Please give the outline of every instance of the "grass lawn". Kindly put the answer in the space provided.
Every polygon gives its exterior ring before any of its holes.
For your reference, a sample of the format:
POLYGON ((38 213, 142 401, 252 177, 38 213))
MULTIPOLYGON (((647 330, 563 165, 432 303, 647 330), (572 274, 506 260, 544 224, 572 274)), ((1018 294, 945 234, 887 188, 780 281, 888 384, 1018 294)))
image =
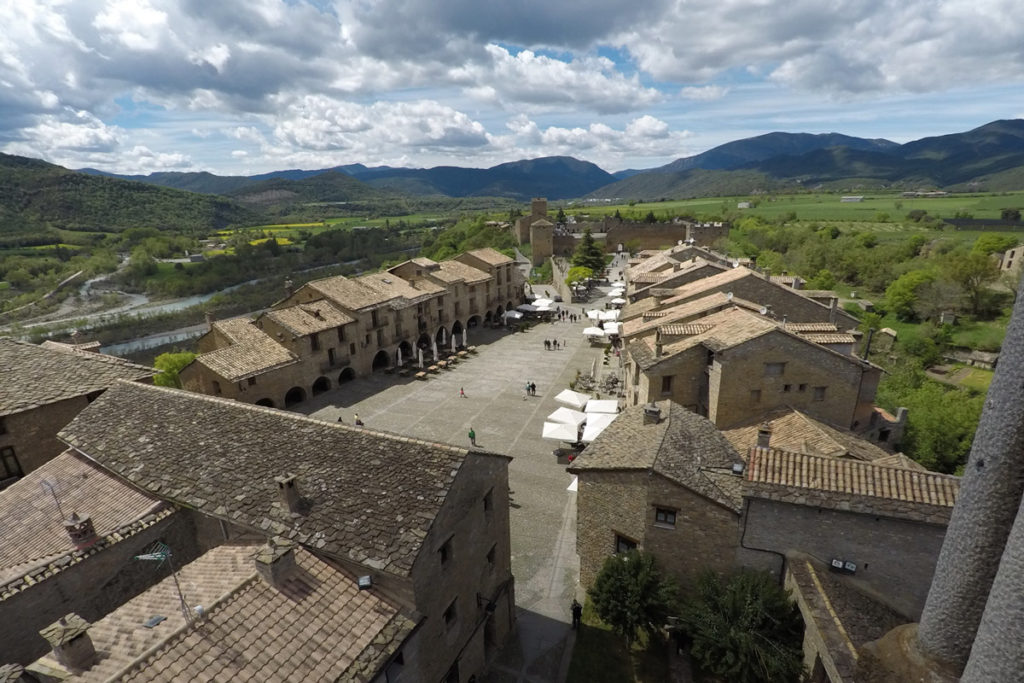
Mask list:
POLYGON ((994 351, 999 349, 1006 334, 1007 318, 1002 318, 997 320, 976 322, 962 319, 954 329, 951 342, 955 345, 986 351, 994 351))
POLYGON ((976 368, 969 368, 969 374, 957 383, 961 386, 976 391, 983 394, 987 393, 988 388, 992 380, 994 373, 993 371, 976 368))
POLYGON ((624 641, 602 623, 588 601, 584 606, 582 624, 576 640, 566 683, 662 683, 668 677, 667 656, 667 644, 663 642, 638 643, 628 652, 624 641))

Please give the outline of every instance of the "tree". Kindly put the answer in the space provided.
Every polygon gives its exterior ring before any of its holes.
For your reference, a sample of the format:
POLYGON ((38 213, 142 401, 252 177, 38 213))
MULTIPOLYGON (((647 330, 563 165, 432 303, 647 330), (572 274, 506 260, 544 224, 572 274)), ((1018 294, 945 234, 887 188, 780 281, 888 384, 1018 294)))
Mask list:
POLYGON ((1021 214, 1019 209, 1015 208, 1004 208, 1001 212, 1001 216, 1002 220, 1010 222, 1019 222, 1021 219, 1021 214))
POLYGON ((691 657, 704 671, 725 680, 737 683, 752 683, 799 680, 803 674, 802 654, 803 623, 799 610, 786 591, 766 572, 741 572, 724 579, 709 570, 698 579, 695 597, 685 603, 680 618, 682 627, 692 640, 691 657))
POLYGON ((636 550, 630 550, 607 558, 588 595, 599 617, 631 645, 641 631, 653 636, 664 625, 676 606, 678 589, 674 582, 660 573, 652 555, 636 550))
POLYGON ((998 264, 987 254, 977 251, 965 253, 961 250, 951 252, 946 261, 946 273, 950 280, 961 286, 967 299, 972 313, 978 314, 982 308, 982 304, 989 284, 995 281, 999 275, 998 264))
POLYGON ((197 354, 190 352, 172 352, 161 354, 154 359, 154 367, 162 372, 154 377, 154 385, 177 388, 181 388, 181 384, 179 374, 182 369, 193 361, 197 354))
POLYGON ((650 224, 656 223, 657 219, 652 209, 644 216, 644 222, 650 224))
POLYGON ((992 254, 1006 251, 1017 245, 1018 241, 1017 237, 1011 234, 984 233, 977 238, 971 250, 987 254, 992 254))
POLYGON ((578 243, 571 259, 571 266, 580 266, 590 268, 594 273, 598 273, 602 272, 605 266, 605 259, 603 250, 597 245, 588 226, 584 231, 582 237, 578 243))
POLYGON ((559 207, 556 217, 556 223, 563 225, 566 223, 566 215, 563 208, 559 207))
POLYGON ((836 286, 836 279, 833 273, 827 269, 820 269, 807 283, 807 289, 830 290, 836 286))
POLYGON ((567 285, 571 285, 573 283, 582 282, 594 276, 593 271, 589 268, 581 266, 573 266, 568 272, 565 281, 567 285))
POLYGON ((912 270, 900 276, 889 285, 885 292, 887 309, 903 320, 913 320, 916 314, 915 308, 918 302, 919 291, 922 286, 934 280, 936 276, 931 271, 917 270, 912 270))

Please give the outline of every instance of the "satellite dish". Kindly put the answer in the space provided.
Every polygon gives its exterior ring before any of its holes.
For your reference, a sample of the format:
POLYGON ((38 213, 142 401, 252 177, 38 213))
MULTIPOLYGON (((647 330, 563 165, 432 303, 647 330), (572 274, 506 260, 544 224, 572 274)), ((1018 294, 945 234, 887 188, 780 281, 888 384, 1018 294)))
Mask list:
POLYGON ((767 307, 763 306, 759 309, 760 314, 765 315, 767 314, 767 307))
POLYGON ((731 292, 727 292, 726 296, 728 301, 731 301, 733 298, 733 292, 729 291, 731 292))

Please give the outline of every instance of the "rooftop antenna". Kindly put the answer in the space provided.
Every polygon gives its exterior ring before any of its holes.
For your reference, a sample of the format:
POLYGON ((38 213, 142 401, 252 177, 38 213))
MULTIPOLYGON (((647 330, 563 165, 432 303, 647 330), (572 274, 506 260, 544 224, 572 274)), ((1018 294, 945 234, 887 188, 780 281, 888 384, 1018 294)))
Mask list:
POLYGON ((56 492, 56 484, 48 479, 43 479, 40 483, 41 488, 49 490, 56 504, 61 520, 65 520, 65 517, 61 507, 59 499, 56 492))
POLYGON ((171 573, 179 600, 180 609, 187 624, 191 624, 193 620, 193 615, 192 611, 189 607, 181 589, 176 570, 171 560, 172 554, 171 549, 164 543, 157 541, 149 548, 149 552, 135 556, 134 559, 144 561, 156 561, 160 562, 160 566, 166 561, 171 570, 171 573))

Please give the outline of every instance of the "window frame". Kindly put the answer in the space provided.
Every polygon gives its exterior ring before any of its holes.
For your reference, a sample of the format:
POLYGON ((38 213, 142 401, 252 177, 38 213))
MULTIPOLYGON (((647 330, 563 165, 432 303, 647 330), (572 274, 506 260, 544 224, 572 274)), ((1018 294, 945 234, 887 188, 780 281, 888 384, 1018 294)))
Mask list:
POLYGON ((678 509, 670 508, 659 506, 655 506, 655 516, 654 527, 676 529, 678 509))

